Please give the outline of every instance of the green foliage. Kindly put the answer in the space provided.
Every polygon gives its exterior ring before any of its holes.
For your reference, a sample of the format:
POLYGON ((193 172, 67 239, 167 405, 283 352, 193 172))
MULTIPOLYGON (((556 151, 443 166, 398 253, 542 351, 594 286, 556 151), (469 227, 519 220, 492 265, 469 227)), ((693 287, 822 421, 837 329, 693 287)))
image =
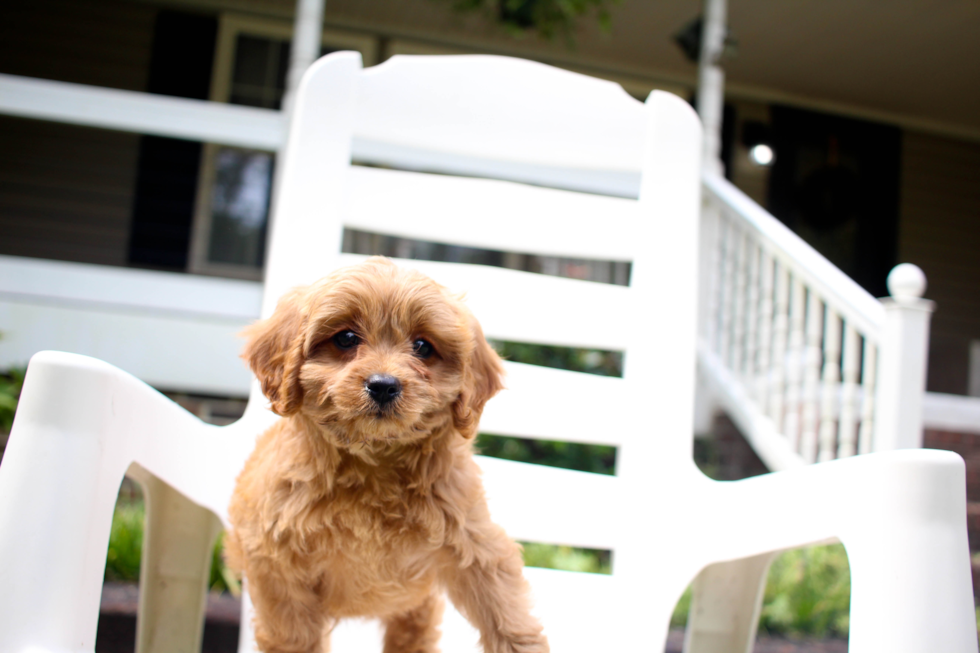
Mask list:
POLYGON ((850 578, 848 561, 843 545, 836 544, 785 551, 772 564, 765 594, 760 626, 769 632, 798 636, 803 635, 819 636, 844 635, 849 631, 850 578))
POLYGON ((26 367, 13 368, 0 375, 0 431, 9 432, 12 425, 14 416, 26 373, 26 367))
POLYGON ((569 45, 573 44, 572 35, 579 20, 592 13, 600 28, 607 33, 611 28, 611 9, 613 5, 618 4, 621 0, 450 0, 452 8, 461 13, 482 13, 498 23, 511 35, 519 38, 531 33, 536 33, 543 38, 549 40, 561 35, 569 45))
POLYGON ((688 586, 676 604, 669 623, 673 627, 684 627, 687 621, 693 596, 692 586, 688 586))
POLYGON ((605 551, 544 544, 533 543, 522 543, 524 549, 523 553, 525 565, 533 567, 602 574, 611 574, 610 551, 605 551))
POLYGON ((602 474, 613 475, 616 456, 616 447, 609 446, 526 439, 480 433, 476 442, 476 450, 483 455, 520 462, 524 462, 602 474))
POLYGON ((139 581, 141 553, 143 537, 145 510, 144 504, 141 500, 132 502, 119 502, 114 512, 106 561, 105 579, 115 581, 139 581))
POLYGON ((529 364, 606 376, 622 377, 623 365, 622 352, 575 348, 504 341, 490 341, 497 353, 506 360, 529 364))

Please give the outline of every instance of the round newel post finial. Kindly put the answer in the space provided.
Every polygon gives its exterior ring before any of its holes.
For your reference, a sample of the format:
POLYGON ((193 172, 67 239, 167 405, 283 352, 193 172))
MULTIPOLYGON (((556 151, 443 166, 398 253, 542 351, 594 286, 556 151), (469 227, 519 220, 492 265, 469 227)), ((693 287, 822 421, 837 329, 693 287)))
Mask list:
POLYGON ((910 263, 902 263, 893 268, 887 278, 887 287, 892 298, 901 303, 910 303, 922 298, 927 286, 925 274, 918 266, 910 263))

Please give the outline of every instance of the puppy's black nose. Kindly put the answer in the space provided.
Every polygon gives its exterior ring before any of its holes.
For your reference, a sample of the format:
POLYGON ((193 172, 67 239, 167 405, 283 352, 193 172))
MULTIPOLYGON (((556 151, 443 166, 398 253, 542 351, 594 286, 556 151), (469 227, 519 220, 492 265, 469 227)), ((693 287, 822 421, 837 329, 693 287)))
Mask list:
POLYGON ((379 406, 385 406, 397 398, 401 392, 401 385, 398 379, 393 376, 386 374, 374 374, 368 378, 365 383, 365 387, 369 395, 379 406))

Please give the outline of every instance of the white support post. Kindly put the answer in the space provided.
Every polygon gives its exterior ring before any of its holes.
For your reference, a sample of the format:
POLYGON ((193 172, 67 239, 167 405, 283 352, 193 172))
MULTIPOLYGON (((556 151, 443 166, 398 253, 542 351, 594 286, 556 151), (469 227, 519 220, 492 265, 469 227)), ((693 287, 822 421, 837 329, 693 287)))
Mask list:
POLYGON ((882 451, 907 448, 922 448, 922 408, 926 379, 930 319, 935 303, 921 298, 926 288, 926 279, 921 269, 911 264, 902 264, 892 269, 887 282, 891 297, 882 300, 885 307, 886 317, 881 340, 873 451, 882 451))
POLYGON ((704 132, 702 154, 702 166, 707 170, 720 174, 724 173, 721 157, 721 139, 724 103, 724 72, 720 64, 726 40, 727 0, 704 0, 703 22, 699 63, 699 74, 697 92, 697 111, 702 122, 704 132))
POLYGON ((284 114, 288 117, 290 113, 291 104, 300 81, 307 68, 319 57, 322 41, 323 19, 325 0, 297 0, 289 66, 283 103, 284 114))

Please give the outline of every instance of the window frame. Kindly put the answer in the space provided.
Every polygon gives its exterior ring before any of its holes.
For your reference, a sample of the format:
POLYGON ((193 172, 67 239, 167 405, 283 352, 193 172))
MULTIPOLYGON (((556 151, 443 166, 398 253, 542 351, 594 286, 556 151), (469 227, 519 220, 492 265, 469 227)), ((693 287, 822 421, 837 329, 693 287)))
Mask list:
MULTIPOLYGON (((218 150, 227 146, 203 142, 194 206, 191 239, 188 257, 188 273, 260 281, 265 267, 212 262, 208 260, 212 224, 211 203, 216 171, 215 161, 218 150)), ((209 101, 228 103, 231 95, 237 39, 242 35, 285 40, 292 40, 293 26, 289 21, 249 16, 232 13, 221 13, 219 20, 209 97, 209 101)), ((365 67, 374 65, 378 62, 379 42, 377 36, 329 28, 322 31, 321 46, 333 49, 354 50, 361 53, 365 67)))

